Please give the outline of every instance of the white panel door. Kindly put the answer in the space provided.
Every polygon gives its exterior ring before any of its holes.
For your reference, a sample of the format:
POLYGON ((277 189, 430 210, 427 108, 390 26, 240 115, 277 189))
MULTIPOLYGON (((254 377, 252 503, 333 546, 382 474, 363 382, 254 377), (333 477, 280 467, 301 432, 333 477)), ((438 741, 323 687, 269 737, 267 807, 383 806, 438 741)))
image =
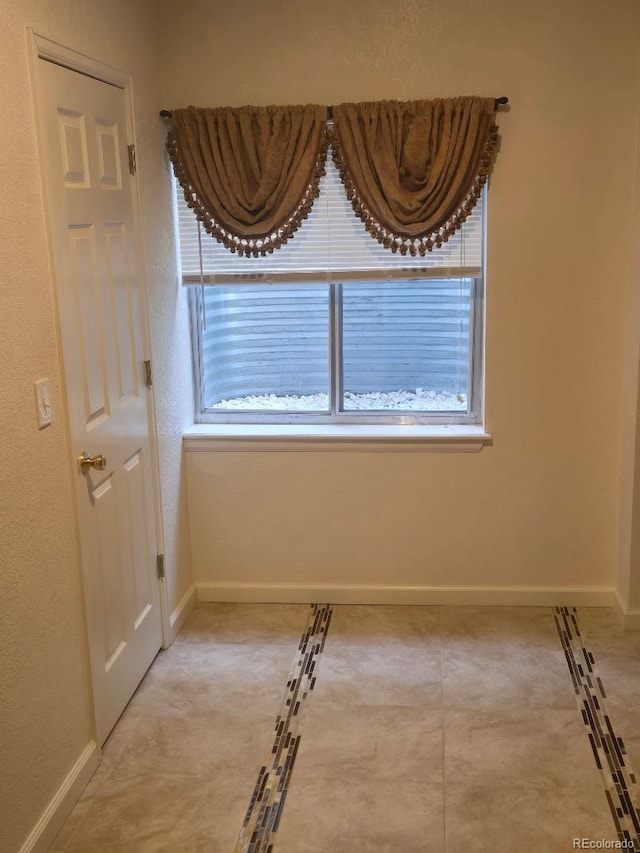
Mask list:
POLYGON ((40 58, 39 65, 40 124, 70 426, 73 455, 105 456, 106 467, 74 468, 95 709, 99 741, 104 742, 160 647, 161 625, 147 392, 144 379, 143 339, 137 259, 138 251, 128 161, 125 91, 40 58))

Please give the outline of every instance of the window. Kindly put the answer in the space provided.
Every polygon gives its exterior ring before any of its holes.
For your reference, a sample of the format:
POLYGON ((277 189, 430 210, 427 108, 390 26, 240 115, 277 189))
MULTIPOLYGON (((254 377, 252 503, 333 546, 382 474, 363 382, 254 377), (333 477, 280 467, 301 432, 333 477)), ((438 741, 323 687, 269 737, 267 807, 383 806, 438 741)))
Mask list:
POLYGON ((229 252, 201 229, 177 185, 178 215, 183 281, 190 289, 198 422, 252 422, 473 423, 481 422, 484 204, 480 202, 461 230, 447 244, 422 258, 393 254, 371 238, 353 212, 330 156, 321 189, 308 219, 285 246, 264 258, 241 258, 229 252))

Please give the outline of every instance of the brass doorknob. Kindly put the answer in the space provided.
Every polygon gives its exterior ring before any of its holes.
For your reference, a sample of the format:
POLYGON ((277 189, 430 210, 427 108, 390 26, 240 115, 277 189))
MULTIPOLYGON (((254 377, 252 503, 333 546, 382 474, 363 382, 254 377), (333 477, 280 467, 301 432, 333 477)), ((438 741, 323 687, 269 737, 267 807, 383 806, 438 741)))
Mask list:
POLYGON ((85 451, 81 456, 77 458, 82 473, 86 473, 91 468, 101 471, 105 469, 107 460, 105 456, 99 455, 92 456, 85 451))

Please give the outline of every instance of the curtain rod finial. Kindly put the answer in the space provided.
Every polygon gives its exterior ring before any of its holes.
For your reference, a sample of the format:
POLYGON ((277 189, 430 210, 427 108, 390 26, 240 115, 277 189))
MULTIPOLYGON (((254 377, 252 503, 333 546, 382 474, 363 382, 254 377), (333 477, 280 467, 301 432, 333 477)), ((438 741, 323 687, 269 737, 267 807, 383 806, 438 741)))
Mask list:
POLYGON ((498 109, 499 106, 508 104, 510 99, 506 96, 502 96, 495 99, 495 109, 498 109))

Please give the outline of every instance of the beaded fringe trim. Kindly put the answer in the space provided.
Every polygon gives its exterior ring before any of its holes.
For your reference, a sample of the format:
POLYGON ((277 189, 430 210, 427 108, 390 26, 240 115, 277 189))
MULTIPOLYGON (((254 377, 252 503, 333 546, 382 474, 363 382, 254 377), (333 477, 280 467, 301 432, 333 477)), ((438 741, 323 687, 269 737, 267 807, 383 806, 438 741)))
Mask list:
POLYGON ((175 174, 183 190, 186 203, 194 212, 198 220, 207 232, 230 251, 240 256, 253 257, 264 256, 283 246, 295 233, 303 222, 307 218, 315 200, 319 196, 319 180, 325 173, 325 167, 328 148, 328 137, 326 127, 322 133, 316 164, 311 180, 305 188, 303 195, 294 212, 278 229, 267 235, 249 238, 224 227, 218 223, 196 195, 180 156, 177 141, 172 129, 167 137, 167 149, 174 168, 175 174))
POLYGON ((362 221, 370 235, 384 247, 402 255, 422 256, 445 243, 459 230, 474 208, 485 186, 498 143, 498 126, 492 125, 480 162, 480 167, 471 188, 461 205, 444 223, 432 230, 416 237, 407 237, 401 234, 394 233, 378 222, 375 216, 367 207, 355 187, 341 151, 339 139, 334 129, 329 131, 329 143, 332 148, 333 159, 345 188, 346 193, 357 217, 362 221))

